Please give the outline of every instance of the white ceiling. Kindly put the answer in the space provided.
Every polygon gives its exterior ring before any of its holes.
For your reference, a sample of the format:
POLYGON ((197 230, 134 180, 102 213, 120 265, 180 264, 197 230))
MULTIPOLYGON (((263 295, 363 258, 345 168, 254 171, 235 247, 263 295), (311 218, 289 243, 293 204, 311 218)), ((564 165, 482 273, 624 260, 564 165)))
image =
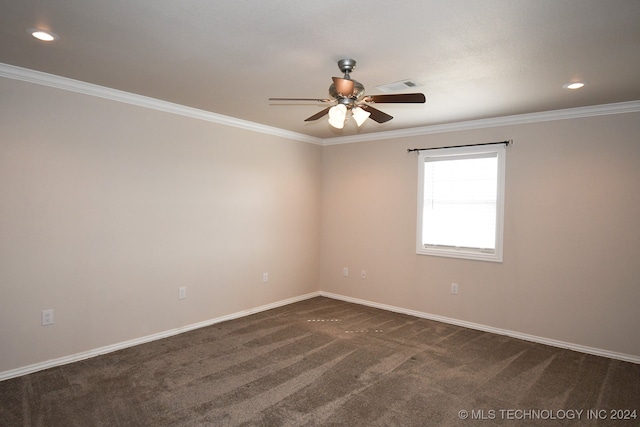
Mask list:
POLYGON ((272 1, 248 0, 122 0, 100 1, 74 0, 0 0, 0 62, 134 93, 321 138, 325 138, 567 108, 640 100, 640 0, 375 0, 272 1), (351 77, 363 83, 368 94, 381 93, 374 87, 410 78, 423 86, 403 92, 424 92, 427 104, 379 104, 375 107, 395 117, 388 123, 378 124, 370 120, 359 130, 351 121, 341 130, 332 129, 325 118, 311 123, 303 120, 326 106, 312 103, 269 103, 268 97, 327 98, 332 76, 342 76, 335 62, 342 58, 354 58, 358 63, 351 77), (32 27, 49 29, 61 37, 54 43, 39 42, 25 32, 32 27), (589 85, 578 91, 562 90, 562 85, 573 80, 587 80, 589 85))

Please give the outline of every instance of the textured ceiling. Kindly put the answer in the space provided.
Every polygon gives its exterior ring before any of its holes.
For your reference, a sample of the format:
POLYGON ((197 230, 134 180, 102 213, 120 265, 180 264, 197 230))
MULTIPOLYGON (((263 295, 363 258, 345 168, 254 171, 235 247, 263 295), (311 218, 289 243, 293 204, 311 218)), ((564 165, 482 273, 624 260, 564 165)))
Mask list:
POLYGON ((373 0, 276 1, 130 0, 97 1, 77 0, 0 0, 0 62, 160 99, 216 113, 323 138, 567 108, 640 100, 640 0, 415 0, 394 2, 373 0), (304 123, 304 119, 326 106, 312 103, 269 103, 268 97, 327 98, 331 77, 341 75, 335 62, 344 57, 358 61, 352 77, 364 84, 367 94, 381 93, 374 87, 410 78, 422 85, 407 92, 424 92, 427 103, 411 105, 377 104, 377 108, 395 117, 382 125, 369 120, 360 130, 350 121, 342 131, 331 128, 325 119, 304 123), (53 43, 39 42, 25 32, 32 27, 53 30, 61 39, 53 43), (561 88, 564 83, 577 79, 589 81, 585 88, 574 92, 561 88))

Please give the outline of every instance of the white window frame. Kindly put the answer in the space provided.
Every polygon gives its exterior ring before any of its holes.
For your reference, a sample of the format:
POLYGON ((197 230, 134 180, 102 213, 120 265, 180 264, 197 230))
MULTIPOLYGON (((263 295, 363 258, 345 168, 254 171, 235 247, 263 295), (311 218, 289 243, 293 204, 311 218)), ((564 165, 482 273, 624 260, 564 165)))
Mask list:
POLYGON ((418 198, 417 232, 416 249, 417 254, 497 262, 503 262, 504 201, 505 182, 506 144, 485 144, 485 145, 457 147, 419 151, 418 198), (496 153, 497 159, 497 193, 496 210, 495 249, 491 250, 476 248, 468 248, 445 246, 431 246, 424 245, 422 240, 423 232, 423 218, 425 161, 428 159, 448 157, 452 158, 487 153, 496 153))

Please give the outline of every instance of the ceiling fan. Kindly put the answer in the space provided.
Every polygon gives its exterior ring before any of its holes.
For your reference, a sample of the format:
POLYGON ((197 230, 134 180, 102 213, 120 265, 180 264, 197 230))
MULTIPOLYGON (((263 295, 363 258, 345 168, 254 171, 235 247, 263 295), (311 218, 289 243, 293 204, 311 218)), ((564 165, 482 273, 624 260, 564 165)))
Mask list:
POLYGON ((332 99, 303 98, 269 98, 269 101, 314 101, 322 103, 330 103, 334 104, 309 117, 304 121, 314 121, 328 114, 330 123, 334 128, 342 129, 349 110, 358 126, 362 125, 366 119, 370 118, 379 123, 384 123, 394 118, 393 117, 373 107, 368 103, 425 103, 425 95, 420 93, 365 95, 364 85, 350 77, 350 73, 355 67, 356 61, 352 59, 342 59, 338 61, 339 70, 344 73, 344 77, 332 77, 333 81, 329 88, 329 93, 332 99))

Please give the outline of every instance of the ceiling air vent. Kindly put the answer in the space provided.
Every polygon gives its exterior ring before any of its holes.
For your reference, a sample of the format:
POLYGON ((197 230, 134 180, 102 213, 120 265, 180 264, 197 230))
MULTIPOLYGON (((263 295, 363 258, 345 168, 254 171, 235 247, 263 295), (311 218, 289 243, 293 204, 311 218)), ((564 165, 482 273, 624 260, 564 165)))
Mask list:
POLYGON ((408 79, 400 81, 384 85, 374 87, 384 93, 398 91, 410 88, 418 87, 422 85, 411 79, 408 79))

